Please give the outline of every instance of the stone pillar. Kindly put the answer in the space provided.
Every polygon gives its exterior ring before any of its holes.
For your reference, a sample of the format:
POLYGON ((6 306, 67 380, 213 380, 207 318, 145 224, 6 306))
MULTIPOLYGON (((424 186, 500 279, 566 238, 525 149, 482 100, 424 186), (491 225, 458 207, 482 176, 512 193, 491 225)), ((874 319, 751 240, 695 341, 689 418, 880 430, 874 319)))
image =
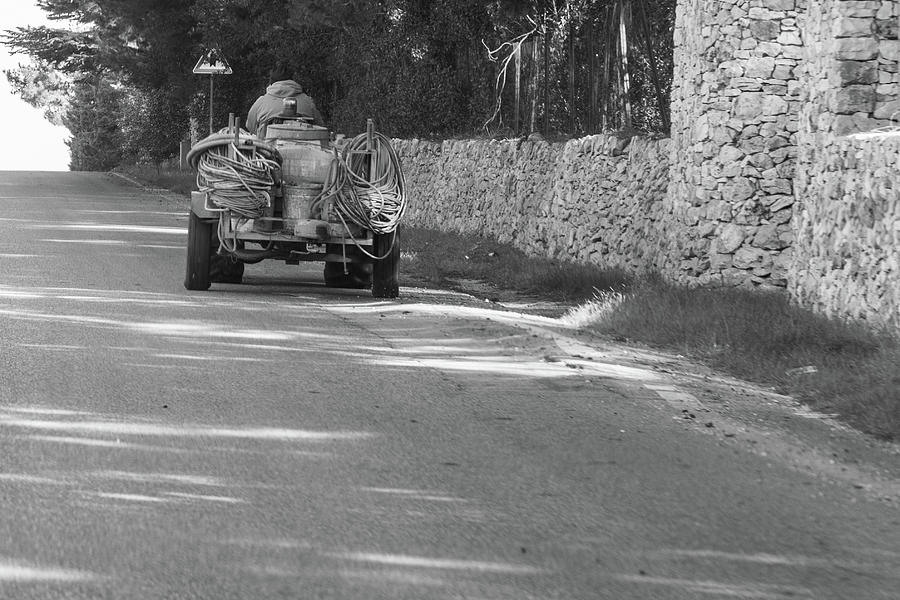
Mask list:
POLYGON ((892 315, 896 320, 900 304, 893 282, 900 270, 893 216, 899 213, 896 194, 897 138, 888 132, 900 123, 900 42, 897 38, 900 3, 895 0, 822 0, 811 2, 804 30, 806 61, 800 80, 803 93, 798 141, 799 149, 795 182, 796 203, 792 223, 795 241, 789 275, 791 297, 800 304, 829 314, 865 318, 876 322, 892 315), (889 130, 883 137, 870 133, 879 127, 889 130))
POLYGON ((801 28, 807 0, 681 0, 676 13, 669 200, 677 221, 669 243, 679 254, 668 267, 667 274, 678 280, 710 284, 785 287, 792 235, 790 225, 799 110, 799 86, 796 75, 803 55, 801 28))
POLYGON ((804 33, 806 41, 806 67, 802 75, 803 105, 801 115, 802 135, 814 137, 818 134, 841 135, 867 131, 890 124, 890 119, 900 120, 900 76, 897 71, 900 48, 897 32, 898 4, 895 0, 820 0, 811 3, 804 33))

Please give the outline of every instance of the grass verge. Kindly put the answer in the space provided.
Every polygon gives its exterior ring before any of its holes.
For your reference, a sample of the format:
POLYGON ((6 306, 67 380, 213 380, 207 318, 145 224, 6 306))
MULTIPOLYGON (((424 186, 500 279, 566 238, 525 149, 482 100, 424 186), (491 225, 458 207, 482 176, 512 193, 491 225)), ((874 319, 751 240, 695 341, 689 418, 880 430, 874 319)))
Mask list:
POLYGON ((785 294, 739 289, 701 289, 672 285, 658 277, 636 278, 620 270, 528 257, 508 245, 474 236, 464 236, 407 227, 402 232, 404 259, 402 270, 438 285, 453 286, 462 279, 482 280, 495 286, 574 305, 565 318, 584 328, 619 341, 637 342, 662 350, 673 351, 741 379, 769 386, 821 412, 832 414, 860 430, 886 440, 900 441, 900 336, 886 331, 875 331, 860 323, 827 318, 791 304, 785 294))
MULTIPOLYGON (((862 324, 824 317, 790 304, 785 295, 737 289, 699 289, 673 285, 656 277, 636 278, 625 271, 530 257, 509 245, 473 235, 460 235, 413 227, 402 227, 402 276, 430 285, 465 289, 464 281, 485 282, 499 292, 515 292, 571 305, 566 318, 582 327, 619 341, 641 343, 662 350, 674 351, 736 377, 774 388, 821 412, 830 413, 858 429, 885 440, 900 441, 900 336, 895 332, 875 331, 862 324)), ((186 194, 195 186, 192 173, 157 171, 154 167, 123 169, 128 175, 151 186, 186 194)))
POLYGON ((530 257, 512 246, 474 235, 455 234, 413 227, 403 227, 400 232, 404 273, 410 273, 418 278, 439 286, 457 287, 460 281, 473 280, 485 282, 501 290, 539 296, 548 300, 573 304, 593 299, 598 291, 623 290, 633 281, 627 272, 617 269, 600 269, 594 266, 566 263, 549 259, 530 257))
POLYGON ((191 191, 196 189, 196 174, 188 170, 182 171, 167 169, 160 169, 152 165, 141 164, 115 168, 114 170, 151 187, 168 190, 178 194, 189 196, 191 191))

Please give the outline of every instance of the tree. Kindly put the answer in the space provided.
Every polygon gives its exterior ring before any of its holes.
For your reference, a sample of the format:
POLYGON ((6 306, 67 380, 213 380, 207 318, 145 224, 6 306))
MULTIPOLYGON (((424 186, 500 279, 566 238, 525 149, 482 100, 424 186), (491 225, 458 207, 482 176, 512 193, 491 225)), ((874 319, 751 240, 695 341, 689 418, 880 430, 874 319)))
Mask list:
POLYGON ((62 125, 62 118, 68 103, 67 99, 70 93, 71 83, 70 78, 44 64, 39 63, 21 64, 15 69, 3 70, 12 91, 33 107, 43 110, 43 114, 46 119, 55 125, 62 125))
POLYGON ((120 115, 120 93, 108 81, 98 77, 93 80, 80 80, 74 84, 72 100, 63 118, 63 123, 73 135, 67 142, 71 153, 70 170, 99 171, 108 170, 120 164, 122 156, 122 139, 118 123, 120 115))
POLYGON ((154 164, 158 167, 161 163, 178 155, 180 143, 188 130, 187 106, 181 102, 177 94, 167 87, 146 92, 133 90, 124 93, 120 101, 121 109, 118 122, 122 137, 123 158, 129 162, 154 164))
MULTIPOLYGON (((351 134, 361 130, 369 116, 389 135, 439 138, 477 132, 493 114, 490 134, 519 134, 540 127, 575 135, 620 127, 629 122, 643 129, 665 130, 671 62, 675 0, 349 0, 155 0, 150 11, 146 0, 38 0, 40 6, 62 26, 8 30, 2 41, 11 48, 68 77, 96 81, 98 77, 149 102, 126 104, 126 113, 154 110, 154 126, 125 122, 124 151, 133 156, 153 150, 156 161, 185 130, 185 112, 196 121, 206 122, 209 104, 208 78, 191 74, 191 67, 206 48, 217 47, 230 62, 234 74, 216 78, 214 121, 223 127, 229 111, 243 116, 268 83, 268 72, 277 61, 292 61, 300 81, 335 130, 351 134), (511 74, 506 86, 497 86, 498 75, 511 74), (493 63, 487 49, 501 49, 493 63)), ((53 77, 21 69, 10 76, 20 94, 37 103, 59 91, 53 77)))

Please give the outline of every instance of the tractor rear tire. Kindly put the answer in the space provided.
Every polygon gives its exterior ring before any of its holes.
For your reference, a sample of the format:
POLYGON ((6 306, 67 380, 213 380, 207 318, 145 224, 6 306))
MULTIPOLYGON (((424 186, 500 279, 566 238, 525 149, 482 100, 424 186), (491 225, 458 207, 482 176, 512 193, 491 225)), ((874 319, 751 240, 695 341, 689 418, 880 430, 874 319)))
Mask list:
POLYGON ((184 287, 189 290, 208 290, 210 286, 210 268, 211 246, 214 224, 204 221, 191 210, 189 217, 188 228, 187 257, 184 287))
POLYGON ((373 255, 380 257, 385 257, 380 260, 375 260, 373 264, 372 295, 377 298, 397 298, 399 294, 400 238, 396 230, 391 234, 375 234, 373 241, 373 255))

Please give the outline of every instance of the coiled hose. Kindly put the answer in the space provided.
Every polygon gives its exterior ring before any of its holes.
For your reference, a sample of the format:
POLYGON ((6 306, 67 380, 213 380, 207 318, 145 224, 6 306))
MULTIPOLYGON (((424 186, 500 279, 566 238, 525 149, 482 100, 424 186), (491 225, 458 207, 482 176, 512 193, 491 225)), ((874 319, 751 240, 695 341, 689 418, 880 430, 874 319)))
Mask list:
MULTIPOLYGON (((388 138, 382 134, 375 132, 372 137, 374 154, 370 155, 366 150, 367 134, 361 134, 352 139, 339 154, 336 149, 321 194, 314 200, 312 207, 312 214, 324 214, 324 208, 330 201, 345 228, 348 221, 379 234, 388 234, 395 231, 405 211, 406 205, 404 193, 405 183, 399 159, 388 138)), ((371 258, 382 259, 386 257, 375 257, 358 244, 358 248, 371 258)))
MULTIPOLYGON (((215 206, 226 210, 227 219, 233 214, 239 216, 239 225, 243 220, 261 218, 272 201, 270 191, 275 182, 273 174, 281 166, 282 158, 276 147, 242 130, 235 145, 235 134, 223 130, 205 138, 193 146, 186 157, 189 165, 197 171, 197 182, 198 190, 207 194, 210 202, 215 206)), ((229 239, 225 232, 225 220, 220 217, 218 232, 220 249, 246 260, 261 260, 270 248, 254 252, 243 251, 239 248, 236 238, 229 239)))
POLYGON ((239 216, 251 219, 262 217, 265 208, 271 205, 271 196, 269 191, 274 184, 273 172, 281 166, 281 156, 275 147, 249 134, 239 136, 237 146, 233 133, 221 132, 209 136, 192 147, 187 157, 190 166, 197 170, 197 184, 199 191, 207 193, 210 202, 219 208, 227 209, 239 216))

